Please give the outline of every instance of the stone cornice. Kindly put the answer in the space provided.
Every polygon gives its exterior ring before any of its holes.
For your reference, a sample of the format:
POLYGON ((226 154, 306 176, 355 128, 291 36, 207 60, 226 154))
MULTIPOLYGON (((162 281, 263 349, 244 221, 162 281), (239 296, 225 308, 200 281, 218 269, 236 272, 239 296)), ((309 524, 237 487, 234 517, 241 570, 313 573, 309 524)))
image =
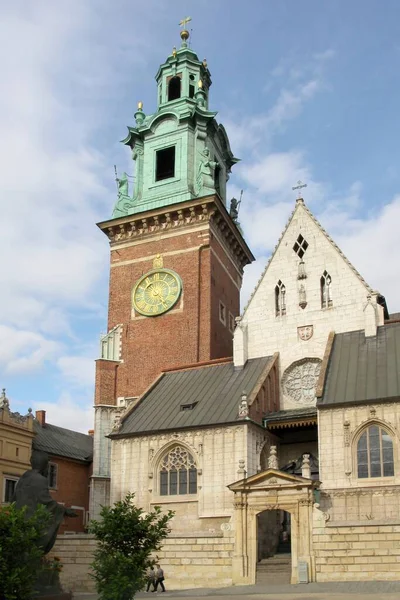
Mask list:
POLYGON ((125 244, 130 241, 157 236, 164 232, 192 227, 197 224, 209 223, 218 229, 220 234, 231 250, 231 254, 242 272, 244 266, 254 261, 254 257, 236 226, 233 222, 221 200, 215 195, 202 198, 122 217, 99 223, 98 227, 109 237, 111 247, 117 247, 121 243, 125 244))

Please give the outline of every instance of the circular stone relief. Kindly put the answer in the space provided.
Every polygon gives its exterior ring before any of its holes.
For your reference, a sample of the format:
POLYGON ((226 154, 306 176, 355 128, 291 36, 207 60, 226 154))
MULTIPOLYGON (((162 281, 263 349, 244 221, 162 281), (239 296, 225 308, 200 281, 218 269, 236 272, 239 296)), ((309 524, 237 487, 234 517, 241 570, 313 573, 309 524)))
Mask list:
POLYGON ((297 403, 302 404, 310 404, 314 402, 315 398, 315 390, 321 367, 321 360, 316 358, 311 358, 302 360, 292 364, 285 372, 282 379, 284 393, 297 403))

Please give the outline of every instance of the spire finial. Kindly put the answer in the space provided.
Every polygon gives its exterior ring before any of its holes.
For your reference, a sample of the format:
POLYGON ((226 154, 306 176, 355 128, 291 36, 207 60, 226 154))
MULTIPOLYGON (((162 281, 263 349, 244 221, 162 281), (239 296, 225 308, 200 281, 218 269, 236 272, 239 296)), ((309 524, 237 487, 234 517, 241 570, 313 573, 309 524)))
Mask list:
POLYGON ((302 194, 301 189, 307 187, 307 184, 302 183, 302 182, 300 179, 297 183, 297 185, 292 187, 292 189, 293 191, 298 190, 298 193, 297 200, 302 200, 302 194))
POLYGON ((182 47, 187 47, 187 41, 189 37, 189 32, 186 28, 187 23, 191 21, 191 17, 186 17, 180 21, 179 24, 183 28, 180 34, 182 41, 182 47))

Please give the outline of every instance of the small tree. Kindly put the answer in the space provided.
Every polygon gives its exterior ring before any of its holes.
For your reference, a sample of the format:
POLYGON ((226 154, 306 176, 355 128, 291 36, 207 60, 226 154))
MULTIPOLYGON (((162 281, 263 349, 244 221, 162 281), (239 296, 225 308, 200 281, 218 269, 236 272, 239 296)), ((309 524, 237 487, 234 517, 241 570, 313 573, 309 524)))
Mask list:
POLYGON ((163 515, 159 506, 149 513, 145 513, 133 504, 134 494, 128 494, 124 500, 116 503, 111 507, 102 507, 101 513, 101 521, 91 521, 90 530, 98 540, 98 546, 95 552, 92 567, 97 590, 101 600, 131 600, 137 592, 144 587, 146 576, 146 569, 152 564, 151 553, 160 549, 161 541, 166 538, 170 530, 169 523, 174 513, 170 511, 163 515))
POLYGON ((43 552, 37 544, 49 522, 50 517, 44 506, 39 506, 33 516, 28 519, 25 518, 25 508, 17 509, 14 503, 6 506, 0 506, 0 600, 30 600, 38 575, 41 571, 43 552))

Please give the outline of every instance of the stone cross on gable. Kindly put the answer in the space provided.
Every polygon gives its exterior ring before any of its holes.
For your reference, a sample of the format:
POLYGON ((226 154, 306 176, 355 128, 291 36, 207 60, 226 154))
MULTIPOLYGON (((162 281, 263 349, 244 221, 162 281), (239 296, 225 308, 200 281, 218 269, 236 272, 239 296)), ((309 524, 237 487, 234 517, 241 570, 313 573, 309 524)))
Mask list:
POLYGON ((297 183, 297 185, 292 187, 292 189, 293 191, 298 190, 298 198, 299 200, 302 196, 302 194, 301 189, 307 187, 307 184, 303 184, 300 179, 297 183))

